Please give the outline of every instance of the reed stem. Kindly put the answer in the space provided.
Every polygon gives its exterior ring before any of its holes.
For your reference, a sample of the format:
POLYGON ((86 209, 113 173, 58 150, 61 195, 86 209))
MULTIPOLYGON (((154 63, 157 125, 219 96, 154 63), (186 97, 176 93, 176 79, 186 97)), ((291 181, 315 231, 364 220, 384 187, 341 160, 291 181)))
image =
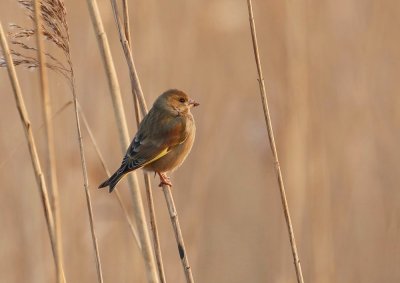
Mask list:
MULTIPOLYGON (((147 172, 143 171, 144 178, 149 212, 151 229, 153 237, 153 246, 155 254, 159 277, 161 283, 165 283, 166 279, 162 257, 161 249, 158 230, 156 218, 156 215, 151 187, 150 177, 147 172)), ((127 40, 127 44, 131 47, 131 41, 129 19, 128 5, 127 0, 123 0, 123 9, 124 30, 125 36, 127 40)), ((132 88, 132 90, 137 128, 138 128, 141 120, 140 114, 140 110, 138 104, 138 98, 134 93, 132 88)), ((118 8, 116 2, 112 0, 112 5, 114 13, 116 19, 119 19, 118 14, 118 8)), ((118 27, 119 31, 121 30, 120 21, 116 20, 118 27)))
MULTIPOLYGON (((113 61, 107 37, 103 25, 98 6, 96 0, 87 0, 87 2, 92 22, 97 38, 107 76, 108 82, 113 103, 114 112, 117 119, 117 123, 119 131, 122 151, 125 152, 129 145, 129 136, 124 112, 122 102, 121 94, 113 61)), ((132 197, 134 213, 142 249, 142 254, 144 259, 149 282, 154 283, 159 282, 157 275, 156 265, 150 242, 150 237, 148 232, 142 198, 138 185, 137 178, 135 173, 132 173, 127 176, 130 185, 132 197)))
POLYGON ((87 170, 86 161, 84 153, 83 138, 82 136, 80 120, 78 112, 78 107, 77 96, 75 91, 74 82, 74 75, 72 71, 72 76, 71 85, 73 97, 74 110, 79 146, 80 158, 83 175, 84 183, 84 188, 87 206, 89 218, 90 229, 93 246, 95 253, 95 258, 97 275, 97 279, 99 283, 103 283, 104 281, 103 277, 99 251, 97 237, 94 226, 93 211, 91 200, 87 170))
POLYGON ((7 41, 1 22, 0 23, 0 41, 6 63, 10 81, 12 85, 15 100, 16 104, 24 130, 35 175, 43 207, 52 250, 54 260, 57 269, 57 262, 56 239, 54 223, 54 216, 51 207, 46 183, 41 166, 38 154, 35 140, 33 135, 32 128, 28 113, 25 104, 21 89, 7 41))
POLYGON ((45 60, 45 48, 43 41, 41 29, 42 25, 41 8, 40 0, 34 0, 34 20, 36 31, 36 35, 37 51, 40 83, 42 98, 44 122, 45 126, 45 133, 47 145, 47 154, 50 185, 52 210, 54 214, 54 219, 56 246, 56 266, 57 282, 61 283, 65 282, 63 267, 63 260, 62 237, 60 212, 59 199, 59 192, 58 188, 55 151, 54 134, 54 128, 52 120, 52 115, 51 98, 49 94, 46 63, 45 60))
POLYGON ((304 283, 304 281, 296 244, 295 237, 291 220, 288 203, 287 201, 283 178, 279 162, 272 124, 266 93, 266 89, 262 71, 260 57, 258 47, 254 18, 251 0, 247 0, 248 9, 252 40, 253 48, 256 64, 258 75, 258 79, 260 91, 261 98, 268 135, 270 145, 274 160, 275 165, 282 204, 289 236, 291 246, 292 254, 294 260, 297 282, 300 283, 304 283))

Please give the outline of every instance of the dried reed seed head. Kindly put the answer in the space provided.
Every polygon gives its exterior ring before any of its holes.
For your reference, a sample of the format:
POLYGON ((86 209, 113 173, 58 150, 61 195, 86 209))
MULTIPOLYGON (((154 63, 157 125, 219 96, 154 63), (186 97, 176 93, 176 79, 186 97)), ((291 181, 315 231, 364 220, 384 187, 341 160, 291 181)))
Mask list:
MULTIPOLYGON (((66 19, 66 11, 64 3, 62 0, 42 0, 40 2, 42 21, 42 33, 47 40, 63 51, 67 64, 67 68, 60 60, 48 53, 44 53, 48 59, 45 65, 50 69, 56 71, 71 81, 72 71, 71 63, 69 58, 70 54, 68 25, 66 19)), ((30 28, 26 28, 14 23, 9 24, 10 30, 8 33, 13 47, 11 51, 13 59, 15 65, 22 65, 28 69, 34 69, 38 67, 38 60, 34 57, 28 55, 27 52, 36 52, 37 48, 23 42, 34 36, 37 30, 30 28), (15 46, 19 48, 23 51, 22 53, 15 50, 15 46)), ((27 16, 34 22, 34 4, 33 0, 18 0, 18 2, 27 12, 27 16)), ((0 58, 0 67, 5 67, 6 63, 3 55, 0 58)))
MULTIPOLYGON (((45 38, 49 40, 64 51, 64 52, 69 53, 69 40, 68 27, 66 19, 66 11, 65 6, 63 2, 59 0, 45 0, 40 2, 41 11, 41 15, 43 19, 42 32, 45 38)), ((34 11, 33 4, 34 4, 32 0, 18 0, 21 6, 25 8, 28 12, 27 16, 34 21, 34 16, 33 18, 34 11)), ((36 32, 32 29, 24 29, 18 26, 17 25, 19 32, 18 37, 30 36, 36 32)))
MULTIPOLYGON (((19 46, 23 49, 24 49, 36 52, 37 50, 37 48, 33 47, 31 47, 22 42, 13 40, 10 42, 14 45, 19 46)), ((51 54, 46 52, 45 54, 47 57, 49 59, 58 67, 62 69, 64 68, 64 67, 63 63, 59 61, 56 57, 52 56, 51 54)), ((23 56, 27 57, 27 55, 23 55, 21 54, 18 56, 23 56)), ((66 69, 65 69, 65 71, 70 71, 66 69)), ((15 50, 14 53, 16 53, 15 50)))

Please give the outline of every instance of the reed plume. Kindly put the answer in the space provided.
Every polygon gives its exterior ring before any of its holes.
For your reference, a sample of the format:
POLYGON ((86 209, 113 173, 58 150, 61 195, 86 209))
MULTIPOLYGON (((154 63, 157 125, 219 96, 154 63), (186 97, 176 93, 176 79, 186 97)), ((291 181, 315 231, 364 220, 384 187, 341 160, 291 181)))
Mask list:
MULTIPOLYGON (((70 59, 70 51, 68 27, 66 19, 66 9, 62 0, 44 0, 40 2, 40 13, 42 20, 41 31, 46 41, 55 46, 63 53, 62 59, 58 58, 47 52, 44 53, 47 59, 46 66, 50 69, 59 73, 72 82, 72 63, 70 59)), ((15 23, 10 23, 8 35, 12 46, 10 50, 14 64, 16 66, 21 65, 28 69, 37 69, 39 66, 39 59, 34 56, 37 51, 37 46, 33 46, 30 40, 36 33, 36 28, 23 27, 15 23)), ((34 10, 33 1, 29 0, 18 0, 18 3, 23 7, 26 12, 27 17, 34 21, 34 10)), ((5 62, 4 58, 0 58, 0 67, 5 67, 5 62)))

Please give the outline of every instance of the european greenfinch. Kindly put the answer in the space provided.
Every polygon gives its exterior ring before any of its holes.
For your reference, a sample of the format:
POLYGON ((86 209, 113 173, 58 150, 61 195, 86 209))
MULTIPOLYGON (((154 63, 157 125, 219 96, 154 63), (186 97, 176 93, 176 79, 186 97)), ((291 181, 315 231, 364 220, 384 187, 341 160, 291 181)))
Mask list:
POLYGON ((120 168, 107 180, 98 187, 101 188, 109 186, 109 191, 112 192, 120 180, 128 173, 140 168, 158 173, 161 181, 160 186, 165 185, 173 186, 166 172, 173 171, 181 165, 190 151, 194 142, 196 129, 194 119, 190 110, 200 104, 189 98, 187 94, 180 90, 172 89, 165 92, 158 97, 150 110, 140 123, 138 130, 124 157, 120 168))

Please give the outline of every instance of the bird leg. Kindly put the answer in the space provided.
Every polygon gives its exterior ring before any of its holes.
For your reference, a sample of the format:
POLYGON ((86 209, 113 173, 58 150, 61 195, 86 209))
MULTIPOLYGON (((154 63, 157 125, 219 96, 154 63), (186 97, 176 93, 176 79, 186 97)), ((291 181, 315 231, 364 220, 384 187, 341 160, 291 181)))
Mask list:
POLYGON ((172 187, 172 184, 170 179, 165 173, 157 172, 159 174, 160 180, 161 181, 159 185, 159 187, 162 187, 163 185, 167 185, 171 187, 172 187))

